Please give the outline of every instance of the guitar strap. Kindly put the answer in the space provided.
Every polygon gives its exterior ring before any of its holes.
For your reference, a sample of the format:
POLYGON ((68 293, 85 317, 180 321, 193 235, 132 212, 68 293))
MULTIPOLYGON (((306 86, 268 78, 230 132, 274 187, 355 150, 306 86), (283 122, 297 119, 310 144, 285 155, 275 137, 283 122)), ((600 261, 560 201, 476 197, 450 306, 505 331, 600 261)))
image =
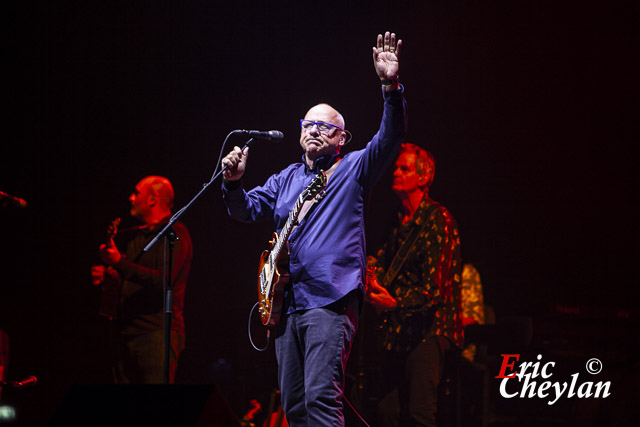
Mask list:
POLYGON ((382 281, 381 285, 386 288, 395 278, 399 272, 407 257, 411 250, 414 246, 419 236, 426 228, 429 220, 435 211, 440 205, 434 201, 427 209, 425 216, 425 220, 421 227, 415 227, 411 230, 410 234, 401 247, 396 253, 382 281))
MULTIPOLYGON (((310 200, 305 201, 301 208, 298 216, 297 223, 300 223, 314 204, 317 202, 315 197, 310 200)), ((329 180, 331 176, 335 171, 338 165, 342 160, 342 158, 338 158, 334 163, 325 173, 326 178, 326 182, 325 189, 327 185, 328 187, 329 180)))

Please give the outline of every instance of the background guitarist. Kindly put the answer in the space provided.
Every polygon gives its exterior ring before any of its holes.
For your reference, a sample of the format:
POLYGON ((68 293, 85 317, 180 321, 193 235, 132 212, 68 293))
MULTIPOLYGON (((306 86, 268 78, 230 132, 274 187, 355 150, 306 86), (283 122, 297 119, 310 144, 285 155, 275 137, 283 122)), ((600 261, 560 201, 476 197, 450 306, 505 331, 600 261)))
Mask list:
MULTIPOLYGON (((131 216, 143 223, 127 246, 125 253, 121 255, 112 238, 107 244, 101 245, 99 249, 100 258, 108 267, 100 265, 91 267, 93 285, 100 285, 107 275, 121 281, 120 304, 117 318, 119 342, 117 346, 117 360, 116 374, 118 383, 164 383, 164 336, 162 279, 164 245, 159 243, 146 252, 142 250, 170 218, 174 197, 173 187, 168 179, 160 176, 148 176, 140 181, 129 198, 131 216)), ((192 259, 192 245, 190 236, 185 226, 179 222, 173 227, 178 237, 174 247, 173 262, 173 310, 171 332, 170 382, 173 382, 179 355, 185 344, 183 309, 185 289, 192 259)))
POLYGON ((407 143, 402 146, 395 164, 392 189, 401 200, 402 206, 396 223, 383 246, 369 261, 366 301, 385 314, 381 326, 385 360, 380 370, 383 374, 383 398, 378 406, 380 426, 435 426, 439 382, 442 378, 445 358, 449 351, 462 348, 463 340, 461 301, 461 281, 462 269, 460 253, 460 241, 455 220, 447 209, 430 198, 428 193, 435 173, 435 162, 432 155, 416 145, 407 143))
MULTIPOLYGON (((398 82, 400 48, 403 43, 389 32, 378 36, 373 52, 374 67, 381 83, 384 106, 380 129, 363 149, 340 156, 341 147, 350 139, 343 116, 328 104, 319 104, 311 108, 301 121, 300 144, 303 150, 302 162, 292 164, 269 178, 264 185, 245 191, 241 179, 245 171, 247 156, 238 146, 221 161, 228 168, 224 173, 223 196, 231 217, 246 222, 274 220, 277 233, 282 228, 297 198, 316 175, 323 169, 329 177, 325 196, 309 210, 289 237, 290 251, 290 283, 285 289, 282 317, 276 328, 275 350, 278 363, 278 377, 284 411, 290 426, 325 425, 344 426, 342 397, 344 391, 345 369, 356 329, 363 296, 366 268, 364 219, 363 215, 367 196, 393 159, 406 133, 406 111, 402 88, 398 82)), ((345 73, 340 67, 342 51, 336 50, 332 67, 337 79, 345 73)))

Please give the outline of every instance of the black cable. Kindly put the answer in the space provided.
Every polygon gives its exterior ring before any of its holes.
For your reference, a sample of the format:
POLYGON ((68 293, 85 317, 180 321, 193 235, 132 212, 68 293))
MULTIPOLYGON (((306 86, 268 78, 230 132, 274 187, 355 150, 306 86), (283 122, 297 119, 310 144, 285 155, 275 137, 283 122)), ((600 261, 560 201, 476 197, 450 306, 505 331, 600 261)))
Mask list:
POLYGON ((217 173, 220 166, 220 164, 225 148, 226 145, 230 136, 239 131, 235 130, 233 131, 232 131, 226 136, 222 146, 220 150, 219 156, 216 162, 216 166, 212 175, 211 181, 215 178, 215 177, 217 173))
POLYGON ((349 401, 346 397, 347 396, 343 395, 343 399, 358 417, 366 427, 370 427, 370 426, 358 412, 355 408, 349 401))
POLYGON ((268 327, 267 329, 266 340, 266 345, 262 348, 258 348, 254 343, 252 339, 251 328, 251 318, 256 306, 258 306, 259 302, 256 302, 252 308, 250 312, 248 323, 248 334, 249 340, 254 349, 258 351, 262 352, 266 351, 269 345, 270 341, 270 335, 271 331, 268 327))

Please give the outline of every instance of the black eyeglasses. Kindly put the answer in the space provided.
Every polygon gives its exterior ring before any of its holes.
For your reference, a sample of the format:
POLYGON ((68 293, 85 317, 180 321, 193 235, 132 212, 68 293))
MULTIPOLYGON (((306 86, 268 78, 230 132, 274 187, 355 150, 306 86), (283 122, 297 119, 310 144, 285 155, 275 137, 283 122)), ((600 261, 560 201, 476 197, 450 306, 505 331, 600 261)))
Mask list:
POLYGON ((316 121, 301 119, 300 124, 302 130, 308 131, 312 130, 314 126, 317 126, 319 132, 326 134, 330 133, 332 128, 336 128, 341 131, 345 131, 341 127, 328 123, 320 121, 316 121))

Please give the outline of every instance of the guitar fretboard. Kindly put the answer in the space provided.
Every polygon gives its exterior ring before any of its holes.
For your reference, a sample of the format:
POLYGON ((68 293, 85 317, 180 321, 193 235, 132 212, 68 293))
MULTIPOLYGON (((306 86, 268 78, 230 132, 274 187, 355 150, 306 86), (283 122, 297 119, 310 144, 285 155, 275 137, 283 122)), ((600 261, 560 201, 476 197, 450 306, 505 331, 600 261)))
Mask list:
POLYGON ((292 228, 296 221, 299 214, 300 209, 304 202, 304 198, 303 195, 300 195, 297 200, 294 206, 289 215, 289 216, 277 238, 277 242, 274 242, 274 246, 269 256, 269 262, 272 267, 277 259, 284 244, 287 240, 292 228))

